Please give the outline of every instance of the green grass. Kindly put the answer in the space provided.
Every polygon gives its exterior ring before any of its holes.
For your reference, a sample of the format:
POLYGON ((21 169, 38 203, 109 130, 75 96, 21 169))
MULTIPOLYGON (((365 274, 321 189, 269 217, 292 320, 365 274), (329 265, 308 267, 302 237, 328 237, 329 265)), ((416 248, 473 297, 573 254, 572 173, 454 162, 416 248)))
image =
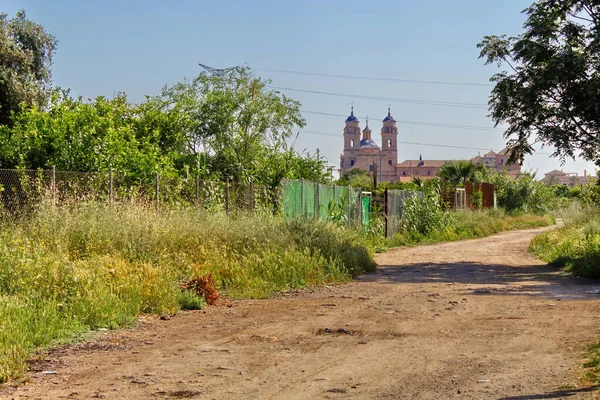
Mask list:
POLYGON ((395 246, 406 246, 420 244, 430 244, 451 241, 470 239, 483 237, 510 230, 527 229, 550 226, 555 223, 554 217, 548 214, 543 216, 530 214, 514 215, 507 215, 501 210, 490 210, 472 211, 463 211, 449 212, 442 227, 431 231, 424 234, 417 231, 405 231, 394 236, 391 240, 391 244, 395 246))
POLYGON ((561 268, 578 276, 582 276, 594 279, 600 279, 600 210, 593 208, 582 210, 578 215, 565 216, 565 225, 561 228, 540 234, 533 239, 529 248, 531 252, 550 264, 561 268))
POLYGON ((268 215, 227 217, 183 210, 161 212, 134 206, 105 207, 93 204, 86 204, 69 208, 43 208, 25 222, 0 223, 0 383, 24 373, 26 359, 37 349, 75 339, 85 332, 101 328, 116 328, 133 324, 140 313, 169 314, 181 309, 196 309, 203 306, 203 301, 190 292, 180 290, 180 282, 212 273, 220 292, 234 298, 264 298, 274 293, 307 286, 316 286, 347 281, 364 271, 373 271, 376 266, 362 236, 330 223, 304 220, 286 222, 268 215))

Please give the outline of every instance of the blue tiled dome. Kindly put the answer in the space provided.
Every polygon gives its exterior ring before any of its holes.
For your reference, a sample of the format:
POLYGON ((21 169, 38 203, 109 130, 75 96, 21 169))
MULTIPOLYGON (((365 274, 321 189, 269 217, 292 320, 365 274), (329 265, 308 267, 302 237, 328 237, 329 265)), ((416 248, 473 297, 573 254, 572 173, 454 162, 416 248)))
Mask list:
POLYGON ((384 122, 390 121, 392 122, 396 122, 396 120, 391 116, 391 112, 389 107, 388 110, 388 114, 383 121, 384 122))
POLYGON ((353 106, 351 110, 351 115, 347 118, 345 122, 359 122, 358 118, 355 116, 354 115, 353 110, 353 106))
POLYGON ((360 142, 360 147, 363 148, 376 148, 378 149, 379 147, 373 140, 369 139, 362 139, 360 142))

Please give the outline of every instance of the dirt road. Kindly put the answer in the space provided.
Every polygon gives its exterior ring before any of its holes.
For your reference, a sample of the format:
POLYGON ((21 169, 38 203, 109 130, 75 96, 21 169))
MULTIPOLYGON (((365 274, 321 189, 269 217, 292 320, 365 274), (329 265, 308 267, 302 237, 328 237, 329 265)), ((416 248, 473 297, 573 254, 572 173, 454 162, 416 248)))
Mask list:
POLYGON ((574 399, 600 398, 600 391, 581 385, 578 379, 586 343, 600 337, 598 295, 585 294, 594 284, 561 275, 525 252, 529 241, 539 230, 509 232, 484 239, 393 250, 378 256, 379 271, 347 284, 260 301, 244 301, 184 314, 167 321, 149 319, 134 331, 100 334, 100 341, 56 351, 46 360, 32 363, 32 383, 17 389, 0 391, 0 397, 20 399, 81 399, 98 398, 115 399, 174 398, 229 399, 574 399), (559 390, 574 383, 578 388, 559 390), (57 374, 41 374, 45 370, 53 370, 57 374))

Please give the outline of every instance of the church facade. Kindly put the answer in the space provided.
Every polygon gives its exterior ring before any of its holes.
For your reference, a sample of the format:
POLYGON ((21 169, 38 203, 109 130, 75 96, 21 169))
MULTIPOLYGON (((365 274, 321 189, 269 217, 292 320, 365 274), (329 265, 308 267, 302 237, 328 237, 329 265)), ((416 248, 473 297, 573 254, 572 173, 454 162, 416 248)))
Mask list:
POLYGON ((376 144, 371 135, 372 133, 367 120, 361 136, 360 123, 357 117, 355 116, 352 108, 351 115, 345 120, 344 137, 344 148, 343 153, 340 158, 340 176, 342 176, 354 168, 358 168, 373 173, 377 170, 378 180, 382 182, 397 182, 396 168, 397 164, 397 141, 398 131, 396 125, 396 121, 391 115, 390 109, 388 109, 388 115, 382 120, 381 137, 382 147, 376 144))
MULTIPOLYGON (((359 119, 355 116, 352 106, 351 114, 346 120, 343 134, 344 140, 344 148, 343 153, 340 157, 340 176, 344 175, 351 170, 357 168, 373 173, 377 171, 377 181, 382 182, 389 182, 410 181, 416 177, 423 179, 430 179, 436 176, 442 166, 446 163, 451 163, 458 160, 424 160, 420 157, 414 160, 408 160, 398 163, 398 153, 397 140, 398 136, 397 121, 392 117, 389 107, 387 116, 383 119, 381 130, 381 148, 372 138, 372 132, 367 118, 365 127, 361 132, 359 119)), ((497 153, 490 151, 483 156, 476 156, 470 160, 474 163, 483 163, 486 167, 500 171, 506 171, 509 175, 516 176, 521 172, 520 164, 508 162, 509 156, 507 148, 497 153)))

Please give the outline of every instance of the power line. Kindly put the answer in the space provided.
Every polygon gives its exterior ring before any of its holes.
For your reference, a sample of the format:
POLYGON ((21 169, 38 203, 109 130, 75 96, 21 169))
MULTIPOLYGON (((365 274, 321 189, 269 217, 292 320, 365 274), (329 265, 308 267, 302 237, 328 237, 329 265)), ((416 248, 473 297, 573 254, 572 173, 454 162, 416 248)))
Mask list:
POLYGON ((470 82, 435 81, 392 78, 374 77, 359 76, 349 75, 333 74, 312 72, 300 71, 284 70, 268 68, 260 68, 254 67, 253 70, 258 70, 282 73, 319 76, 328 77, 347 79, 373 80, 378 81, 384 81, 408 83, 432 84, 443 85, 467 86, 480 87, 493 87, 493 85, 489 84, 470 82))
MULTIPOLYGON (((422 146, 435 147, 449 148, 458 149, 463 149, 480 151, 484 151, 493 150, 490 148, 479 148, 463 146, 451 145, 441 144, 423 143, 417 142, 397 141, 398 144, 418 145, 422 146)), ((341 135, 323 132, 302 129, 300 132, 311 134, 326 136, 336 137, 341 138, 341 135)), ((535 152, 534 154, 545 155, 553 155, 550 153, 535 152)), ((377 142, 380 142, 380 140, 372 139, 377 142)))
MULTIPOLYGON (((396 122, 400 124, 418 125, 439 127, 455 129, 478 130, 491 131, 498 132, 498 130, 494 128, 478 126, 466 125, 451 124, 445 123, 435 123, 421 122, 409 121, 397 120, 396 122)), ((332 116, 346 118, 347 115, 338 114, 321 112, 318 111, 300 110, 303 113, 315 114, 319 115, 332 116)), ((362 118, 367 118, 365 117, 359 117, 362 118)))
POLYGON ((488 108, 487 106, 482 104, 464 103, 452 102, 434 101, 410 99, 395 98, 378 96, 356 95, 310 90, 273 86, 265 86, 268 88, 279 90, 291 91, 316 94, 342 97, 359 98, 375 100, 382 100, 390 102, 403 103, 438 106, 484 109, 488 108))

